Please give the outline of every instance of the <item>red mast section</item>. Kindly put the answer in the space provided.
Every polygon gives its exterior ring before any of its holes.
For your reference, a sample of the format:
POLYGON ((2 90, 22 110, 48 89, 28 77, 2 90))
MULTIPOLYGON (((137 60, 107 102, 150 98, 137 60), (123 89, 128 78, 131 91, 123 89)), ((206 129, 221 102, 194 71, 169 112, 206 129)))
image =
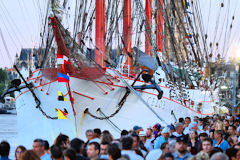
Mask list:
POLYGON ((151 56, 152 47, 151 46, 151 36, 152 20, 152 0, 146 0, 146 6, 145 10, 147 19, 146 18, 145 35, 145 53, 151 56))
POLYGON ((162 48, 163 34, 163 0, 158 0, 157 5, 158 3, 157 8, 157 50, 160 52, 162 52, 162 48))
POLYGON ((54 17, 50 17, 52 25, 52 26, 54 33, 57 45, 57 53, 63 55, 67 56, 69 58, 70 51, 69 53, 69 51, 65 45, 64 40, 62 36, 61 32, 58 26, 58 22, 55 16, 54 17))
POLYGON ((66 55, 64 56, 68 57, 68 62, 70 63, 66 64, 62 64, 64 65, 62 66, 65 71, 64 71, 66 75, 66 72, 70 74, 71 75, 75 74, 74 73, 74 71, 70 58, 70 52, 66 46, 64 40, 64 39, 58 25, 58 22, 55 16, 54 17, 50 17, 52 25, 52 26, 54 33, 57 45, 57 53, 62 55, 66 55))
MULTIPOLYGON (((131 53, 131 0, 124 0, 123 17, 123 42, 124 40, 123 54, 130 53, 131 53)), ((129 67, 129 72, 131 72, 131 61, 130 57, 127 56, 127 64, 129 67)))
POLYGON ((102 67, 104 67, 105 51, 105 0, 96 0, 95 2, 96 8, 95 17, 96 17, 95 34, 95 62, 101 66, 102 67))

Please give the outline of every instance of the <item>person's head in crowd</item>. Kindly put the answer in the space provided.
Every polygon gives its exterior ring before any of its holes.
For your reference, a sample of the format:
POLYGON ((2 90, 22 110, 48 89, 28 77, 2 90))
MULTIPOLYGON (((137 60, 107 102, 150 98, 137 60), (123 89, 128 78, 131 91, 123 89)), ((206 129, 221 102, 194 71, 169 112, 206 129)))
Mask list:
POLYGON ((40 157, 45 154, 44 149, 44 144, 42 139, 35 139, 33 142, 33 151, 37 153, 36 154, 40 157))
POLYGON ((239 121, 239 117, 237 117, 237 118, 234 122, 234 126, 238 127, 240 123, 239 121))
POLYGON ((106 142, 111 143, 113 141, 113 137, 111 133, 107 130, 104 130, 101 135, 100 138, 101 142, 106 142))
POLYGON ((210 128, 208 128, 209 124, 207 123, 203 123, 203 131, 206 131, 210 128))
POLYGON ((88 156, 90 160, 97 160, 99 156, 100 152, 100 145, 96 142, 92 142, 88 144, 87 153, 88 156))
POLYGON ((213 139, 214 139, 214 135, 215 129, 211 129, 209 132, 209 137, 213 139))
POLYGON ((108 148, 109 144, 108 142, 102 142, 100 145, 100 154, 103 155, 107 155, 108 148))
POLYGON ((122 130, 121 133, 121 138, 123 136, 127 136, 128 135, 128 131, 126 130, 122 130))
POLYGON ((238 148, 238 151, 236 155, 236 159, 239 160, 240 160, 240 150, 238 148))
POLYGON ((174 126, 172 125, 167 125, 167 126, 170 130, 171 135, 175 130, 174 126))
POLYGON ((218 147, 215 147, 210 151, 209 156, 211 159, 212 155, 218 152, 223 152, 223 150, 222 149, 218 147))
POLYGON ((108 153, 107 151, 108 155, 108 159, 111 160, 116 160, 121 157, 121 151, 118 146, 117 144, 113 143, 111 144, 109 144, 108 149, 108 153))
POLYGON ((15 151, 15 158, 16 160, 20 160, 20 159, 22 155, 26 150, 27 149, 23 146, 21 145, 17 147, 15 151))
POLYGON ((163 160, 174 160, 174 157, 171 152, 169 152, 163 155, 163 160))
POLYGON ((70 143, 70 147, 75 150, 76 154, 78 154, 82 155, 82 151, 84 147, 84 141, 78 138, 75 138, 71 140, 70 143))
POLYGON ((180 121, 178 122, 184 124, 185 122, 183 117, 180 117, 178 121, 180 121))
POLYGON ((43 140, 44 148, 45 153, 50 153, 49 150, 49 144, 47 140, 43 140))
POLYGON ((177 123, 175 126, 176 131, 178 134, 182 134, 183 130, 183 126, 182 123, 177 123))
POLYGON ((231 116, 233 115, 229 116, 228 121, 229 119, 229 124, 232 125, 234 120, 233 116, 231 116))
POLYGON ((86 130, 85 134, 88 141, 91 141, 89 140, 93 139, 93 130, 89 129, 87 130, 86 130))
POLYGON ((209 156, 208 153, 202 152, 198 152, 195 157, 195 160, 209 160, 209 156))
POLYGON ((236 135, 236 127, 234 125, 230 125, 228 128, 228 133, 232 136, 236 135))
POLYGON ((63 160, 63 151, 61 147, 55 144, 51 146, 50 149, 51 156, 52 160, 63 160))
POLYGON ((144 131, 140 131, 139 133, 140 141, 141 141, 145 144, 147 137, 146 138, 146 133, 144 131))
POLYGON ((153 132, 152 128, 148 127, 150 128, 147 128, 146 133, 146 137, 147 139, 151 139, 152 137, 153 132))
POLYGON ((202 126, 203 124, 203 120, 204 119, 200 118, 198 120, 198 126, 202 126))
POLYGON ((211 138, 207 137, 204 139, 203 138, 202 145, 202 151, 206 153, 208 153, 212 150, 213 146, 213 142, 211 138))
POLYGON ((203 141, 204 138, 208 137, 208 134, 206 133, 200 133, 199 136, 200 141, 203 141))
POLYGON ((194 120, 193 120, 196 124, 198 121, 199 117, 198 116, 194 116, 194 120))
POLYGON ((163 154, 170 152, 170 144, 169 146, 168 142, 164 142, 160 147, 161 150, 163 154))
POLYGON ((69 149, 64 150, 64 160, 76 160, 76 152, 71 148, 67 148, 69 149))
MULTIPOLYGON (((158 123, 157 123, 151 128, 153 128, 153 132, 157 132, 157 133, 161 131, 160 130, 162 126, 158 123)), ((154 133, 154 134, 155 134, 156 133, 154 133)))
POLYGON ((192 139, 197 140, 198 136, 198 134, 196 130, 191 130, 189 134, 189 139, 194 140, 192 139))
POLYGON ((139 146, 140 141, 140 137, 135 133, 132 133, 131 135, 133 139, 132 149, 137 149, 139 146))
POLYGON ((182 154, 186 152, 187 150, 187 140, 185 136, 180 136, 182 137, 177 137, 177 141, 176 148, 178 152, 182 154))
POLYGON ((240 151, 239 149, 236 155, 236 159, 239 160, 240 160, 240 151))
POLYGON ((0 156, 3 157, 8 157, 9 156, 10 148, 10 144, 6 141, 2 141, 0 144, 0 156))
POLYGON ((165 139, 166 141, 171 135, 171 133, 169 128, 167 127, 165 127, 162 131, 161 133, 165 139))
POLYGON ((101 130, 99 128, 95 128, 93 131, 94 134, 93 135, 94 138, 100 138, 101 134, 101 130))
POLYGON ((226 119, 224 119, 223 122, 225 128, 228 129, 229 125, 229 121, 226 119))
POLYGON ((39 156, 35 151, 31 150, 27 150, 22 154, 21 159, 22 160, 41 160, 39 156))
POLYGON ((69 137, 66 135, 60 133, 56 139, 55 142, 56 145, 58 145, 64 149, 69 148, 69 137))
POLYGON ((227 139, 227 141, 231 148, 232 147, 234 146, 234 142, 232 137, 230 135, 227 139))
POLYGON ((215 130, 214 134, 214 138, 217 140, 222 139, 223 135, 223 130, 215 130))
POLYGON ((191 122, 191 118, 190 117, 186 117, 185 120, 185 124, 189 125, 191 122))
POLYGON ((127 137, 123 137, 121 141, 122 145, 122 149, 125 150, 131 150, 132 148, 133 142, 133 138, 129 136, 125 136, 127 137))
POLYGON ((212 160, 229 160, 228 156, 224 153, 220 152, 216 152, 218 153, 213 154, 211 158, 209 159, 212 160))
POLYGON ((138 136, 139 134, 139 132, 144 130, 143 129, 143 128, 139 126, 135 125, 133 128, 133 130, 138 136))
POLYGON ((237 160, 237 154, 238 150, 234 148, 230 148, 226 150, 226 155, 228 156, 229 160, 237 160))

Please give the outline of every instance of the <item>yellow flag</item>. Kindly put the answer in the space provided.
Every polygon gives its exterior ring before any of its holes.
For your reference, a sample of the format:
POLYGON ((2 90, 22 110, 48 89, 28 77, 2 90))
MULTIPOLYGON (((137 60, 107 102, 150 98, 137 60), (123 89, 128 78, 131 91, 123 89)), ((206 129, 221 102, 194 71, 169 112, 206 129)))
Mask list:
POLYGON ((66 115, 68 115, 62 111, 63 110, 58 109, 58 119, 67 119, 66 115))
POLYGON ((67 98, 64 97, 61 91, 58 91, 58 100, 61 101, 67 101, 67 98))

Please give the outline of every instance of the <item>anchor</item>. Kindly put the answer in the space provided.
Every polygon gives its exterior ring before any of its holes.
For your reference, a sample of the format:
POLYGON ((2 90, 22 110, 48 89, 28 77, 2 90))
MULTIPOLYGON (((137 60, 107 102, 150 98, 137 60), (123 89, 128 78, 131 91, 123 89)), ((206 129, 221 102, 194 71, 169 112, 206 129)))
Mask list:
MULTIPOLYGON (((0 101, 1 103, 5 103, 4 97, 8 94, 9 94, 16 91, 20 91, 22 89, 27 88, 27 85, 20 86, 21 82, 21 80, 19 79, 15 79, 13 80, 12 80, 10 85, 0 96, 0 101)), ((30 85, 31 88, 32 86, 32 84, 28 84, 30 85)))
POLYGON ((142 90, 147 89, 156 89, 158 92, 158 99, 161 99, 163 95, 163 92, 159 86, 155 81, 153 78, 153 76, 145 72, 148 72, 148 70, 142 70, 135 79, 132 85, 131 85, 134 89, 138 89, 142 90), (146 84, 138 86, 134 86, 134 85, 139 78, 141 74, 142 75, 142 79, 147 83, 151 82, 149 83, 152 83, 150 85, 146 85, 146 84))

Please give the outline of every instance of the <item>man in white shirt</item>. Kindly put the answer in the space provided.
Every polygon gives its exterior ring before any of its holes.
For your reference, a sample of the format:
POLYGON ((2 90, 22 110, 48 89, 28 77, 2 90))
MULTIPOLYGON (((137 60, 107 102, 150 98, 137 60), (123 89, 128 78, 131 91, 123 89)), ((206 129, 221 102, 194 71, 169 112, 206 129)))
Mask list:
POLYGON ((133 142, 133 138, 129 136, 125 137, 123 137, 121 141, 122 145, 122 149, 121 153, 122 157, 123 155, 127 155, 128 156, 130 160, 144 160, 144 158, 139 155, 136 154, 132 149, 133 142))
POLYGON ((191 118, 190 117, 186 117, 185 120, 184 127, 183 125, 184 131, 182 132, 186 135, 189 134, 191 129, 192 129, 193 125, 191 122, 191 118))
POLYGON ((153 142, 152 142, 154 139, 152 135, 152 133, 153 133, 151 128, 148 128, 146 132, 146 137, 147 137, 146 141, 144 145, 150 153, 151 150, 153 150, 153 142))
POLYGON ((173 133, 173 137, 177 137, 175 138, 183 136, 183 124, 181 123, 177 123, 175 126, 176 131, 174 132, 173 133))

